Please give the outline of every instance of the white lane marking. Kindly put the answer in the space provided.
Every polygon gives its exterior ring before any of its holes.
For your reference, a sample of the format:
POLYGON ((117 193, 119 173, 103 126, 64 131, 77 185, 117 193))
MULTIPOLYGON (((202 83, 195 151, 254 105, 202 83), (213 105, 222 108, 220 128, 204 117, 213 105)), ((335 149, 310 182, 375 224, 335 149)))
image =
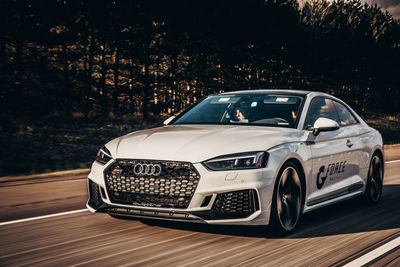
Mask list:
POLYGON ((386 163, 391 163, 400 162, 400 160, 393 160, 389 161, 384 162, 386 163))
POLYGON ((343 266, 344 267, 355 267, 362 266, 368 263, 384 254, 389 251, 399 246, 400 246, 400 237, 398 237, 393 240, 383 245, 364 255, 350 262, 343 266))
POLYGON ((60 216, 66 215, 83 212, 88 211, 88 209, 79 209, 81 210, 76 210, 64 212, 52 214, 40 216, 28 218, 16 220, 3 222, 0 223, 0 226, 12 224, 23 222, 31 221, 36 220, 48 218, 60 216))

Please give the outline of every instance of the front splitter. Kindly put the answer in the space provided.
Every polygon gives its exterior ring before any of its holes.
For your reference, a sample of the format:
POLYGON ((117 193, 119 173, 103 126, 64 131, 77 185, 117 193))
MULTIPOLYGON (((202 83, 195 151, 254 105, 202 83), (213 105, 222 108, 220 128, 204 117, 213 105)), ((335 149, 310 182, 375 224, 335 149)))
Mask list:
POLYGON ((110 206, 105 206, 107 207, 102 207, 97 210, 99 212, 115 215, 123 216, 140 218, 155 219, 163 220, 184 221, 188 222, 207 223, 203 219, 192 214, 185 212, 169 211, 153 210, 149 210, 133 208, 118 207, 110 206))

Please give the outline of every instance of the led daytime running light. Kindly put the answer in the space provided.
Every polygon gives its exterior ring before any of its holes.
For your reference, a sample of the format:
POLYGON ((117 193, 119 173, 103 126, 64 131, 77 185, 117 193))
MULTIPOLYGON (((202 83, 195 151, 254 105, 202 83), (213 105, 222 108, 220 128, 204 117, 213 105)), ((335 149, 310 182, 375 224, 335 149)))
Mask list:
POLYGON ((268 153, 264 152, 252 152, 248 153, 243 153, 223 156, 211 159, 202 163, 209 169, 214 171, 227 170, 250 169, 261 168, 266 166, 268 155, 268 153))

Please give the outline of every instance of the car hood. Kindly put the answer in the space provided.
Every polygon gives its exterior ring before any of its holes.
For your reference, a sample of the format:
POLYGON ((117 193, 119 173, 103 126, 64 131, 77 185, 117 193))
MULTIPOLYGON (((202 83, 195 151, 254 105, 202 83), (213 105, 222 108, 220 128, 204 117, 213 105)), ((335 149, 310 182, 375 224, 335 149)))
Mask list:
POLYGON ((297 142, 301 140, 303 135, 303 131, 292 129, 272 127, 231 125, 170 125, 151 129, 138 131, 113 140, 106 145, 114 158, 151 159, 198 162, 206 160, 217 156, 243 152, 258 151, 263 151, 280 144, 291 142, 297 142))

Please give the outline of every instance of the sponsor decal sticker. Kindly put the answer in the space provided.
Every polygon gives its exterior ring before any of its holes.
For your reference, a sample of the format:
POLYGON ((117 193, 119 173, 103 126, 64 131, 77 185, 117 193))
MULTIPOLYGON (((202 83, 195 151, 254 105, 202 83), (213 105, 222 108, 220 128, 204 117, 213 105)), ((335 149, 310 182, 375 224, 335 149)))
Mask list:
POLYGON ((328 176, 330 180, 340 179, 339 178, 341 177, 336 175, 345 172, 346 161, 342 161, 340 162, 333 163, 329 164, 325 169, 325 165, 321 166, 317 175, 316 184, 318 189, 322 188, 328 176))
POLYGON ((288 98, 281 97, 277 97, 276 100, 276 102, 287 102, 288 100, 288 98))

